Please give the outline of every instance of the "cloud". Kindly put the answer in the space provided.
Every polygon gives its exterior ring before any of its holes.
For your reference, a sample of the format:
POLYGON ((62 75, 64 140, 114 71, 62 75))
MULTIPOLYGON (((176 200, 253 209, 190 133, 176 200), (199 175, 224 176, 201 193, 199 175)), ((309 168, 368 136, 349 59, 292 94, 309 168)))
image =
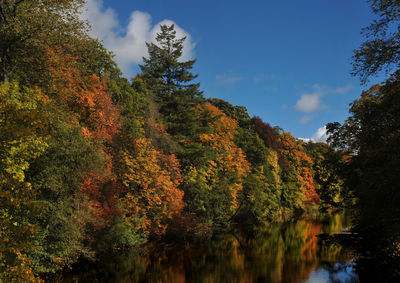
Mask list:
POLYGON ((309 138, 298 138, 305 142, 309 142, 311 141, 316 143, 317 142, 322 142, 326 143, 328 136, 326 129, 326 126, 324 126, 322 127, 317 129, 317 131, 309 138))
POLYGON ((302 94, 301 98, 297 101, 295 105, 295 109, 301 111, 301 112, 310 113, 324 108, 324 107, 323 103, 322 105, 320 99, 321 95, 317 93, 314 93, 310 94, 302 94))
POLYGON ((155 42, 156 35, 160 30, 160 25, 169 25, 174 24, 176 32, 177 38, 186 37, 184 44, 183 53, 181 59, 186 60, 193 58, 195 45, 189 33, 175 23, 171 20, 166 19, 152 26, 151 14, 140 11, 133 11, 130 16, 129 21, 126 27, 121 26, 116 13, 113 9, 104 7, 102 0, 87 0, 83 11, 81 17, 89 22, 91 26, 90 36, 98 38, 104 42, 104 46, 115 54, 115 59, 124 74, 129 76, 133 74, 132 65, 137 64, 142 62, 142 57, 148 57, 146 42, 155 42))
POLYGON ((309 138, 297 138, 307 143, 311 141, 311 139, 309 138))
POLYGON ((318 130, 311 136, 311 140, 314 142, 326 142, 328 137, 327 133, 326 126, 322 126, 324 127, 318 128, 318 130))
POLYGON ((346 93, 352 89, 352 85, 346 85, 348 86, 340 87, 336 88, 334 92, 334 93, 338 93, 342 94, 346 93))
POLYGON ((338 87, 333 89, 325 85, 315 84, 311 87, 315 90, 310 93, 303 93, 300 98, 296 103, 294 107, 297 110, 306 113, 310 113, 327 108, 321 101, 322 97, 328 94, 342 93, 347 93, 353 86, 349 85, 342 87, 338 87))
POLYGON ((309 122, 314 116, 315 115, 306 115, 308 116, 304 116, 300 119, 300 123, 305 124, 309 122))
POLYGON ((242 80, 243 79, 242 77, 230 74, 217 74, 216 77, 216 84, 222 86, 231 86, 235 84, 237 82, 242 80))
POLYGON ((255 75, 253 78, 253 82, 257 84, 258 83, 265 81, 273 81, 282 80, 279 78, 274 74, 258 74, 260 75, 255 75))

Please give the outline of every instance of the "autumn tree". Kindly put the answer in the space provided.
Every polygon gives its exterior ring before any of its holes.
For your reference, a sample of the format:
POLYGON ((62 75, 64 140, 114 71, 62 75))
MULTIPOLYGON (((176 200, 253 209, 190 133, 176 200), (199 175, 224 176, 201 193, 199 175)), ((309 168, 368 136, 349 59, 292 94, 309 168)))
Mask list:
POLYGON ((158 151, 152 146, 151 141, 145 138, 135 140, 135 144, 136 150, 133 155, 122 151, 121 162, 125 173, 122 177, 122 184, 125 187, 121 204, 126 218, 135 227, 145 235, 154 234, 160 236, 164 234, 171 219, 179 214, 183 207, 183 192, 178 187, 182 181, 180 171, 178 159, 173 155, 166 155, 158 151))
POLYGON ((202 146, 208 149, 208 154, 204 163, 195 163, 185 168, 183 187, 185 194, 184 198, 188 211, 195 212, 198 216, 203 217, 211 223, 226 223, 234 215, 240 204, 240 194, 243 188, 243 180, 247 175, 250 168, 243 151, 235 145, 234 139, 238 126, 236 121, 226 115, 216 107, 206 103, 204 106, 198 106, 200 111, 213 118, 213 122, 208 125, 212 128, 212 132, 199 134, 199 138, 202 146))
POLYGON ((264 142, 267 147, 271 148, 276 151, 279 151, 281 147, 280 139, 279 137, 279 133, 272 127, 267 123, 264 123, 259 117, 255 116, 251 119, 251 120, 254 126, 255 130, 259 135, 264 142))
POLYGON ((345 184, 343 176, 345 172, 346 163, 344 154, 335 150, 325 143, 318 143, 308 142, 304 147, 308 156, 313 160, 313 176, 315 184, 315 189, 321 199, 320 207, 324 209, 334 207, 345 207, 351 206, 353 199, 352 195, 345 184))
POLYGON ((81 256, 92 258, 94 254, 92 243, 95 239, 92 235, 96 233, 109 219, 114 212, 113 193, 114 187, 109 184, 113 181, 112 172, 112 149, 111 145, 119 127, 118 109, 113 103, 104 83, 95 75, 86 75, 81 72, 76 58, 61 48, 47 51, 49 87, 43 90, 50 102, 48 107, 43 111, 49 115, 50 125, 47 133, 49 137, 48 147, 39 158, 33 161, 27 173, 33 185, 38 191, 35 197, 35 202, 40 205, 41 209, 35 220, 37 225, 37 230, 34 236, 34 247, 27 252, 37 272, 55 272, 75 262, 81 256))
POLYGON ((8 282, 19 281, 35 281, 35 271, 30 260, 26 254, 26 250, 33 247, 32 237, 37 230, 36 221, 39 207, 34 200, 39 192, 27 175, 32 162, 41 156, 49 146, 47 132, 48 118, 44 109, 50 101, 37 89, 21 88, 16 82, 0 84, 0 209, 0 281, 8 282))
POLYGON ((0 36, 1 40, 0 45, 1 66, 0 71, 0 81, 5 81, 13 79, 18 79, 22 84, 31 83, 40 83, 39 73, 43 79, 44 74, 43 71, 46 67, 46 63, 42 58, 48 48, 56 46, 72 44, 87 36, 85 33, 85 24, 78 18, 78 12, 84 2, 80 0, 59 0, 55 1, 25 0, 9 0, 0 2, 0 36))
POLYGON ((239 124, 234 139, 235 144, 242 149, 251 165, 251 169, 248 175, 243 181, 243 189, 241 192, 239 204, 240 208, 237 213, 235 221, 243 225, 259 225, 267 222, 273 219, 277 219, 280 203, 281 184, 280 175, 280 168, 277 162, 277 155, 275 151, 267 147, 254 129, 253 119, 251 119, 245 107, 241 106, 234 106, 227 102, 220 99, 209 99, 210 103, 222 110, 226 115, 235 120, 239 124))
POLYGON ((282 167, 281 175, 282 181, 282 190, 281 197, 283 213, 290 215, 294 212, 302 212, 307 206, 311 206, 319 203, 319 197, 315 190, 312 168, 312 160, 305 152, 302 141, 297 140, 288 132, 284 132, 280 135, 281 149, 279 153, 284 161, 285 166, 282 167))

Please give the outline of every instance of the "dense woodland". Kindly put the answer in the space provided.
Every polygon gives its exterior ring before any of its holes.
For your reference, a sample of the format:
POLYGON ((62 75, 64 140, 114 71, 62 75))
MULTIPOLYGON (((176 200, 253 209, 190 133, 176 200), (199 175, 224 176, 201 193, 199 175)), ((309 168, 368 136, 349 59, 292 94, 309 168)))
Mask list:
MULTIPOLYGON (((358 229, 379 244, 381 255, 399 258, 400 232, 399 190, 396 178, 399 174, 400 103, 398 93, 400 76, 396 71, 385 84, 373 86, 352 104, 350 116, 343 125, 333 123, 329 125, 331 147, 324 143, 305 143, 278 127, 273 127, 258 117, 250 117, 245 107, 232 105, 225 100, 205 98, 192 70, 196 60, 184 61, 180 59, 185 38, 177 38, 173 26, 162 26, 156 43, 148 43, 148 57, 143 59, 140 74, 130 80, 124 78, 110 52, 98 41, 88 36, 88 26, 78 18, 83 0, 31 1, 0 1, 0 282, 40 281, 44 275, 68 269, 81 258, 93 260, 105 252, 126 249, 167 237, 189 238, 204 230, 231 226, 256 227, 294 217, 311 210, 352 207, 357 211, 358 229)), ((375 37, 355 52, 355 73, 365 79, 392 62, 379 62, 387 58, 399 58, 399 49, 389 48, 398 34, 385 42, 380 31, 386 25, 378 22, 369 27, 375 37), (386 45, 393 56, 380 54, 386 45)), ((374 10, 388 23, 399 18, 400 6, 393 1, 373 1, 374 10)))

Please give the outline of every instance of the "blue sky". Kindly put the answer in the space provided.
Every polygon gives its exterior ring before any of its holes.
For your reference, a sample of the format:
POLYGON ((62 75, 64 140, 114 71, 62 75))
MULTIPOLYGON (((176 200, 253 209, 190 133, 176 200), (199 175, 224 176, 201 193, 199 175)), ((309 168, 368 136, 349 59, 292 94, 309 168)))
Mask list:
POLYGON ((224 99, 233 104, 246 106, 250 115, 257 115, 273 126, 277 125, 290 132, 296 137, 308 138, 313 137, 317 139, 317 131, 327 123, 335 121, 342 122, 348 115, 348 104, 359 96, 362 90, 369 86, 361 86, 358 79, 350 76, 352 50, 358 47, 363 40, 360 34, 361 28, 367 26, 374 19, 366 0, 302 0, 270 1, 252 0, 245 1, 175 0, 137 1, 107 0, 88 0, 84 17, 90 21, 93 27, 92 34, 104 41, 105 46, 116 54, 116 60, 129 78, 139 71, 138 66, 142 56, 146 56, 145 41, 153 40, 160 23, 176 23, 179 35, 188 37, 185 44, 184 58, 198 58, 193 71, 199 74, 199 80, 205 96, 224 99))

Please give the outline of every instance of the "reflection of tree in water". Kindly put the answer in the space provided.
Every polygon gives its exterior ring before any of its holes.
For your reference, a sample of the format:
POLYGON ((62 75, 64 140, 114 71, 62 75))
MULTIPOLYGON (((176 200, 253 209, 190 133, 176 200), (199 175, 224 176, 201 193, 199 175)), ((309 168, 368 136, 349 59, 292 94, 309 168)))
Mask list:
POLYGON ((339 245, 322 240, 317 236, 322 232, 330 234, 340 231, 346 223, 345 215, 334 216, 313 221, 305 220, 282 224, 271 224, 256 232, 250 237, 242 233, 214 234, 208 239, 195 244, 158 246, 156 250, 143 254, 133 252, 106 259, 106 263, 98 265, 96 274, 92 272, 83 278, 97 278, 101 282, 145 282, 274 282, 301 282, 310 277, 312 271, 322 269, 332 275, 331 282, 340 282, 332 280, 344 270, 339 270, 335 263, 339 261, 344 262, 352 257, 339 245))

